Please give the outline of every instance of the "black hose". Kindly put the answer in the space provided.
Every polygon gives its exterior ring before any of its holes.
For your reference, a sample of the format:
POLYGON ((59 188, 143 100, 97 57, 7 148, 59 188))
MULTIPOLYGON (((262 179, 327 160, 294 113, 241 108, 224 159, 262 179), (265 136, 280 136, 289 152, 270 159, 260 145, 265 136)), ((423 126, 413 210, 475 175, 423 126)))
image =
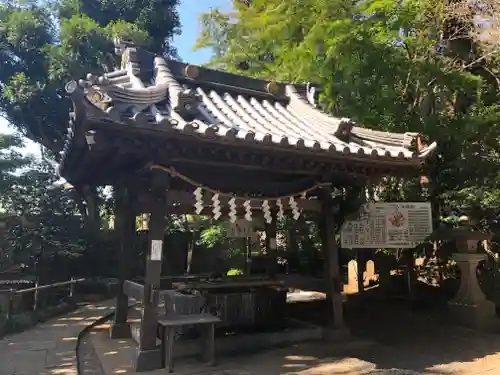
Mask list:
MULTIPOLYGON (((81 361, 79 353, 80 346, 84 336, 97 326, 98 326, 111 319, 115 314, 115 310, 109 313, 98 319, 91 324, 87 326, 79 333, 77 337, 77 341, 75 349, 76 355, 76 359, 77 375, 83 375, 83 371, 81 369, 81 361)), ((127 306, 127 311, 141 303, 140 302, 136 302, 127 306)))

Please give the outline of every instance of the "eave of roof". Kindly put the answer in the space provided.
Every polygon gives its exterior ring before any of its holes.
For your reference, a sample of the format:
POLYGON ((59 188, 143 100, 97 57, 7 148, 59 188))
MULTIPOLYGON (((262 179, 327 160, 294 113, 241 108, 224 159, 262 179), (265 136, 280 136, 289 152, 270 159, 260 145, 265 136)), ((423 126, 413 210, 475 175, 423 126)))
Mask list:
MULTIPOLYGON (((310 86, 283 84, 260 80, 185 64, 142 52, 134 47, 129 47, 124 52, 122 68, 97 78, 91 74, 78 82, 71 82, 66 85, 67 92, 85 102, 83 107, 92 108, 94 118, 125 124, 131 124, 206 137, 211 140, 232 141, 237 140, 265 145, 274 148, 302 150, 330 155, 335 158, 341 155, 369 159, 373 162, 394 163, 398 165, 417 166, 437 147, 435 143, 425 147, 418 147, 421 143, 419 133, 392 133, 363 128, 346 118, 338 118, 322 112, 313 101, 310 86)), ((73 141, 74 129, 69 129, 60 167, 61 172, 73 141)))

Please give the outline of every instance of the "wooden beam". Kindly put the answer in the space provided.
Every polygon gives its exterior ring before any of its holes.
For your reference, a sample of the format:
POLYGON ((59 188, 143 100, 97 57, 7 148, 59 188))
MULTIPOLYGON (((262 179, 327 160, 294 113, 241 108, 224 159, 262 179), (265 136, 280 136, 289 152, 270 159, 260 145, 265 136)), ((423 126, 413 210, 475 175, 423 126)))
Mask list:
POLYGON ((173 285, 177 290, 190 289, 206 290, 213 289, 239 288, 244 287, 252 287, 275 286, 281 286, 285 283, 281 280, 253 280, 241 280, 221 282, 213 283, 215 282, 202 282, 204 281, 196 282, 184 282, 174 283, 173 285))
POLYGON ((142 298, 144 293, 144 285, 128 280, 127 279, 124 283, 124 293, 129 297, 135 299, 139 301, 143 299, 142 298))
POLYGON ((239 195, 258 193, 265 196, 285 195, 306 189, 318 182, 318 178, 314 175, 308 175, 302 174, 297 170, 292 174, 284 174, 276 170, 263 169, 262 165, 256 170, 246 170, 240 166, 236 165, 207 165, 203 160, 194 164, 178 163, 172 162, 166 167, 175 168, 176 173, 177 172, 191 178, 202 185, 209 186, 221 192, 229 192, 239 195))
POLYGON ((213 167, 218 169, 229 168, 237 168, 248 172, 259 171, 273 172, 279 175, 291 175, 318 176, 326 173, 339 178, 366 178, 372 174, 377 175, 381 172, 375 169, 388 170, 393 168, 400 173, 412 168, 413 164, 409 161, 405 161, 380 158, 339 155, 328 153, 318 153, 306 149, 302 150, 285 148, 275 148, 254 144, 239 144, 232 142, 214 142, 209 140, 183 136, 172 132, 165 138, 156 131, 155 138, 151 140, 151 133, 142 131, 138 128, 132 128, 139 133, 124 132, 125 128, 119 127, 121 134, 117 137, 115 127, 107 125, 105 129, 100 128, 99 132, 105 133, 111 144, 121 148, 126 152, 133 150, 134 154, 139 150, 151 159, 162 160, 167 160, 171 163, 180 163, 186 165, 213 167))
POLYGON ((216 161, 197 159, 189 159, 186 157, 177 157, 172 159, 173 162, 178 162, 186 164, 194 164, 197 166, 203 165, 208 167, 223 168, 232 168, 237 167, 243 170, 248 171, 272 171, 279 174, 296 175, 308 175, 315 176, 321 174, 321 170, 318 165, 318 167, 311 169, 307 169, 287 167, 281 168, 278 165, 274 166, 269 166, 254 164, 241 164, 241 165, 236 162, 230 162, 216 161))
MULTIPOLYGON (((168 194, 166 203, 169 208, 169 213, 182 214, 194 213, 195 198, 192 192, 170 190, 168 194)), ((321 212, 321 203, 318 199, 312 198, 310 199, 296 198, 299 209, 308 212, 321 212)), ((137 207, 143 213, 150 212, 155 204, 145 193, 139 197, 137 207)), ((211 207, 213 207, 212 194, 205 194, 203 200, 206 211, 211 211, 211 207)), ((253 210, 260 211, 262 210, 263 199, 256 198, 251 200, 253 210)), ((222 210, 225 211, 228 209, 228 202, 230 197, 221 196, 219 199, 222 210)), ((287 199, 283 199, 282 202, 285 213, 292 211, 287 199)), ((244 199, 237 199, 236 203, 239 213, 244 213, 242 206, 244 199)), ((269 201, 271 208, 276 209, 276 201, 269 201)))

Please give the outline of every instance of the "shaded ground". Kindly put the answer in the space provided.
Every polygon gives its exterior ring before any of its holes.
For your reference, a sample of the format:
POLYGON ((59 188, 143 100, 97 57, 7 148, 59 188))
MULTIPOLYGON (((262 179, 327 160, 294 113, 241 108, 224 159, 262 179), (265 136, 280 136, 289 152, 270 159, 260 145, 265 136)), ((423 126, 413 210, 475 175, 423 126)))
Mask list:
POLYGON ((24 332, 7 336, 0 341, 0 375, 77 375, 75 350, 78 335, 82 329, 113 309, 112 301, 106 301, 98 304, 88 304, 71 313, 50 320, 24 332))
MULTIPOLYGON (((432 310, 417 308, 410 309, 402 303, 369 301, 347 303, 346 316, 352 332, 359 339, 335 344, 324 342, 311 343, 271 350, 243 356, 218 358, 220 365, 211 369, 193 360, 180 360, 176 362, 176 374, 191 375, 333 375, 338 374, 349 375, 418 374, 439 375, 449 374, 460 375, 496 375, 500 368, 500 335, 480 333, 452 326, 446 318, 445 310, 439 307, 432 310)), ((112 301, 99 304, 86 306, 74 313, 52 320, 24 333, 10 336, 0 341, 0 375, 76 375, 75 345, 77 335, 83 328, 111 310, 112 301)), ((130 340, 108 340, 107 324, 97 328, 84 338, 78 349, 82 375, 136 374, 133 370, 133 359, 135 355, 135 344, 130 340)), ((299 314, 309 319, 321 319, 324 315, 324 301, 317 301, 311 304, 290 306, 291 314, 299 314)), ((165 370, 147 373, 151 375, 165 375, 165 370)))
MULTIPOLYGON (((332 375, 336 374, 351 375, 381 375, 385 374, 410 375, 443 375, 447 374, 462 375, 496 374, 500 365, 500 356, 495 353, 490 353, 478 358, 471 358, 467 352, 462 358, 448 358, 446 353, 436 353, 429 363, 428 352, 418 352, 407 353, 407 348, 401 349, 396 347, 377 344, 371 345, 361 342, 346 344, 326 345, 324 341, 271 350, 244 356, 219 358, 219 366, 211 368, 190 359, 182 359, 175 362, 175 374, 184 375, 302 375, 332 375)), ((128 340, 110 341, 104 332, 97 332, 92 339, 107 375, 116 374, 137 374, 133 369, 133 360, 135 351, 134 344, 128 340)), ((165 375, 165 369, 149 372, 148 375, 165 375)))
MULTIPOLYGON (((456 326, 450 320, 445 306, 441 303, 424 305, 418 301, 411 302, 402 300, 379 300, 376 295, 368 295, 362 299, 351 299, 346 305, 345 318, 353 336, 376 343, 373 347, 353 354, 359 359, 370 362, 382 369, 399 369, 412 371, 417 374, 484 374, 496 371, 500 373, 500 335, 483 333, 456 326)), ((316 323, 325 323, 325 301, 313 302, 310 306, 297 304, 291 307, 291 314, 316 323)))
MULTIPOLYGON (((441 307, 430 308, 415 307, 411 308, 403 302, 375 301, 368 299, 362 303, 355 301, 347 304, 346 311, 347 320, 355 339, 335 344, 323 342, 310 343, 255 353, 251 355, 218 358, 219 366, 210 368, 189 359, 179 359, 175 365, 175 373, 185 375, 332 375, 336 374, 351 375, 359 374, 380 375, 386 374, 437 375, 451 374, 462 375, 492 375, 500 372, 500 335, 485 334, 453 326, 446 318, 446 311, 441 307)), ((130 340, 109 340, 105 331, 94 330, 90 340, 98 356, 103 368, 88 373, 96 375, 125 374, 136 374, 133 369, 133 359, 135 355, 135 344, 130 340)), ((298 315, 309 320, 322 320, 325 315, 325 300, 306 304, 294 304, 289 306, 291 315, 298 315)), ((165 369, 147 373, 151 375, 165 375, 165 369)))
POLYGON ((410 310, 401 305, 393 304, 389 306, 376 306, 359 311, 351 315, 349 321, 354 335, 370 339, 391 349, 391 356, 383 356, 376 350, 370 354, 372 361, 382 368, 400 368, 422 373, 479 374, 500 367, 500 336, 482 333, 454 326, 446 318, 446 312, 442 310, 434 310, 431 315, 428 311, 410 310))

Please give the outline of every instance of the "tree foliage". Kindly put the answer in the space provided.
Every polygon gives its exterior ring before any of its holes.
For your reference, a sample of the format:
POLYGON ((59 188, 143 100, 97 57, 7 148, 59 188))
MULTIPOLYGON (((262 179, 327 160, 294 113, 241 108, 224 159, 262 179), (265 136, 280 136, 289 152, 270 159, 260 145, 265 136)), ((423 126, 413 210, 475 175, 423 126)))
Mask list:
POLYGON ((61 93, 66 81, 73 78, 81 78, 89 72, 97 73, 112 69, 115 63, 113 53, 112 39, 118 37, 146 45, 152 51, 166 55, 175 55, 175 49, 169 45, 172 38, 179 30, 179 20, 175 8, 179 0, 159 0, 139 1, 121 0, 107 1, 73 0, 61 0, 48 3, 17 1, 4 2, 0 7, 0 113, 23 135, 53 151, 58 151, 62 148, 70 103, 61 93))
MULTIPOLYGON (((250 2, 234 2, 234 13, 213 12, 204 15, 198 47, 210 47, 221 43, 224 47, 214 56, 211 65, 230 71, 257 77, 295 82, 314 82, 322 87, 321 102, 327 110, 338 116, 349 117, 366 127, 391 131, 420 131, 439 144, 439 151, 425 168, 430 178, 429 195, 440 215, 454 210, 467 212, 477 219, 485 219, 490 226, 499 214, 500 180, 498 169, 500 162, 499 92, 498 79, 500 73, 498 55, 499 39, 483 35, 495 35, 496 22, 477 22, 477 15, 491 19, 496 0, 480 2, 492 5, 481 9, 453 7, 448 0, 370 0, 359 2, 340 0, 254 0, 250 2)), ((420 195, 420 191, 408 193, 409 185, 416 186, 413 182, 405 184, 389 179, 383 188, 398 192, 399 198, 420 195)))
POLYGON ((1 134, 0 137, 0 192, 5 192, 14 182, 16 178, 14 174, 17 170, 25 166, 29 163, 28 159, 23 157, 16 149, 23 146, 22 142, 18 136, 1 134))
MULTIPOLYGON (((63 268, 68 267, 68 261, 82 254, 84 242, 82 227, 83 223, 81 216, 77 214, 76 206, 74 200, 60 188, 53 186, 56 179, 54 166, 42 161, 33 160, 21 171, 11 176, 9 186, 2 187, 1 194, 1 202, 5 215, 12 219, 7 227, 7 233, 8 249, 12 257, 11 262, 20 263, 32 268, 41 263, 63 268)), ((56 274, 61 276, 62 270, 58 270, 56 274)), ((49 271, 45 266, 44 271, 49 271)))
MULTIPOLYGON (((11 0, 0 5, 0 114, 22 135, 42 145, 46 157, 57 160, 58 152, 62 149, 68 124, 68 114, 71 108, 71 103, 62 91, 67 80, 83 78, 88 72, 99 73, 111 70, 116 66, 113 39, 119 38, 144 45, 154 52, 173 57, 177 53, 170 43, 172 38, 179 30, 179 20, 176 11, 178 0, 119 0, 105 1, 83 0, 25 1, 11 0)), ((81 216, 86 222, 90 233, 99 230, 102 199, 95 188, 81 186, 76 189, 78 196, 77 201, 81 216)))
MULTIPOLYGON (((52 188, 56 175, 52 162, 57 161, 66 134, 71 103, 63 92, 65 83, 70 80, 82 78, 89 72, 97 74, 112 70, 117 64, 113 40, 118 38, 143 45, 153 52, 168 56, 176 56, 176 51, 170 43, 174 35, 179 32, 179 18, 176 10, 179 0, 49 0, 43 1, 9 0, 0 3, 0 115, 22 135, 42 145, 44 160, 30 163, 20 174, 9 173, 22 164, 19 156, 11 153, 4 159, 0 159, 2 182, 0 186, 2 206, 9 216, 26 219, 11 227, 11 247, 19 261, 32 262, 38 258, 47 260, 77 255, 82 251, 82 247, 97 247, 105 198, 100 190, 87 186, 79 186, 70 192, 52 188), (82 231, 82 220, 85 224, 86 231, 82 231)), ((8 142, 17 142, 16 138, 0 138, 0 149, 8 142)))

